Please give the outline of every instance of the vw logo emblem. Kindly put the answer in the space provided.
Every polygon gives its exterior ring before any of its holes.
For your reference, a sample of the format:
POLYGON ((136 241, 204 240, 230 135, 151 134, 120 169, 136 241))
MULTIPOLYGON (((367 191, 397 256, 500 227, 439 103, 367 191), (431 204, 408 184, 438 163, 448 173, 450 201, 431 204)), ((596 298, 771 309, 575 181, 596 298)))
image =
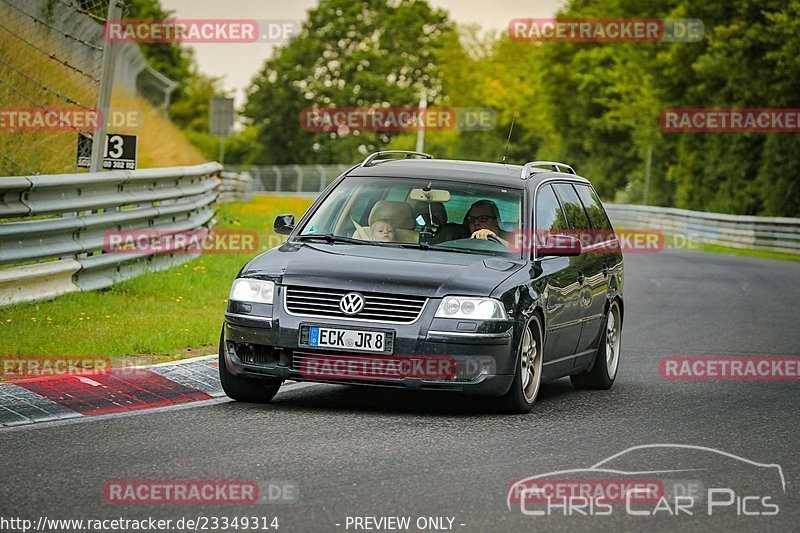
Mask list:
POLYGON ((351 292, 343 296, 340 301, 339 306, 342 312, 347 315, 353 315, 357 314, 363 310, 365 302, 363 296, 355 292, 351 292))

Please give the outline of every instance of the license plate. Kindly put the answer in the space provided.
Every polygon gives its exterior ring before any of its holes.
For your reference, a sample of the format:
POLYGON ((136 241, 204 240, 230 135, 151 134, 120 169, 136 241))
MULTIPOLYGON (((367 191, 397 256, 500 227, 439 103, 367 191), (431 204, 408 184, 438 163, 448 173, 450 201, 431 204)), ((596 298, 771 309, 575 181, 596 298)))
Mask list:
POLYGON ((308 345, 312 347, 331 348, 339 348, 349 350, 372 352, 384 352, 388 351, 389 333, 380 331, 356 330, 311 326, 309 332, 308 345))

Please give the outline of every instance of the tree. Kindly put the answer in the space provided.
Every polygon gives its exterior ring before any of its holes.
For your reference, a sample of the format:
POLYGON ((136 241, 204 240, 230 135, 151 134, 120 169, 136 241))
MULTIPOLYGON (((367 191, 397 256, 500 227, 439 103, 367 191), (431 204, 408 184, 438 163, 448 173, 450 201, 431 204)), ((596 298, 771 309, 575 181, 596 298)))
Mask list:
POLYGON ((677 108, 800 108, 800 0, 735 0, 707 3, 685 0, 569 0, 557 16, 564 18, 700 19, 704 24, 704 37, 697 42, 514 42, 507 36, 482 35, 477 28, 461 27, 457 34, 444 15, 423 2, 374 0, 352 5, 343 0, 323 0, 311 13, 299 36, 280 49, 252 82, 245 112, 258 134, 250 137, 257 151, 249 159, 263 163, 352 162, 355 154, 389 146, 402 149, 414 148, 416 133, 382 134, 355 131, 318 133, 304 131, 298 123, 301 109, 313 106, 415 106, 420 88, 426 87, 431 105, 491 108, 497 115, 496 127, 490 131, 426 131, 426 150, 442 157, 499 161, 513 115, 517 117, 508 162, 520 163, 533 159, 559 160, 573 165, 580 174, 590 177, 602 196, 628 202, 643 202, 646 154, 653 153, 648 202, 656 204, 743 214, 800 216, 800 186, 797 180, 797 133, 676 133, 661 130, 661 111, 677 108))
POLYGON ((183 129, 207 134, 209 130, 209 113, 210 101, 213 96, 223 96, 224 92, 221 86, 221 78, 210 77, 195 71, 185 84, 184 97, 171 106, 170 118, 183 129))
POLYGON ((274 56, 267 61, 248 89, 244 115, 260 132, 260 147, 254 159, 261 163, 334 163, 353 160, 359 152, 363 154, 387 145, 395 133, 351 130, 327 132, 312 132, 302 129, 300 118, 302 109, 316 107, 416 107, 422 90, 426 90, 429 102, 436 103, 441 100, 441 81, 436 56, 452 26, 443 11, 432 9, 425 1, 405 0, 396 3, 385 0, 368 0, 358 3, 347 0, 321 0, 319 5, 311 10, 298 35, 276 50, 274 56))

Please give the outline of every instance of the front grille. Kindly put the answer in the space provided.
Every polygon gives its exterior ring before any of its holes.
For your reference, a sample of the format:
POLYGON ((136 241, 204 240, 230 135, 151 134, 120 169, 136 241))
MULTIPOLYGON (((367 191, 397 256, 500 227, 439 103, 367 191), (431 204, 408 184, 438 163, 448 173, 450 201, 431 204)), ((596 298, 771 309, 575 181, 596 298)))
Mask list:
POLYGON ((306 287, 287 287, 285 293, 285 305, 287 312, 296 315, 312 317, 328 317, 386 322, 391 323, 412 323, 419 317, 427 300, 423 297, 408 296, 404 295, 400 296, 382 293, 358 292, 364 297, 365 303, 363 310, 355 316, 349 316, 342 312, 339 306, 341 298, 350 292, 356 292, 334 289, 322 289, 306 287))

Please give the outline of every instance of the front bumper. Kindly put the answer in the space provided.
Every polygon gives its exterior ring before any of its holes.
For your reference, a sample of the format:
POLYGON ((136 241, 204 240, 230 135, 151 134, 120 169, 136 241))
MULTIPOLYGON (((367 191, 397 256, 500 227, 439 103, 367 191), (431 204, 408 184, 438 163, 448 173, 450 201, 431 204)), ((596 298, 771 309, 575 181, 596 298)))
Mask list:
POLYGON ((226 367, 232 374, 260 378, 276 377, 291 380, 428 390, 441 390, 488 396, 503 396, 510 387, 514 377, 517 331, 512 320, 492 321, 475 321, 434 318, 440 299, 429 299, 420 317, 412 324, 398 324, 386 322, 365 323, 341 318, 314 317, 290 315, 283 309, 282 300, 276 293, 275 305, 244 305, 230 301, 225 317, 224 334, 226 367), (352 356, 385 360, 411 358, 448 359, 458 371, 442 380, 439 376, 428 378, 423 376, 382 378, 374 376, 364 377, 345 375, 336 377, 311 375, 304 371, 303 360, 347 358, 352 356), (373 354, 300 346, 300 326, 311 325, 358 329, 368 328, 394 331, 393 353, 389 355, 373 354))

